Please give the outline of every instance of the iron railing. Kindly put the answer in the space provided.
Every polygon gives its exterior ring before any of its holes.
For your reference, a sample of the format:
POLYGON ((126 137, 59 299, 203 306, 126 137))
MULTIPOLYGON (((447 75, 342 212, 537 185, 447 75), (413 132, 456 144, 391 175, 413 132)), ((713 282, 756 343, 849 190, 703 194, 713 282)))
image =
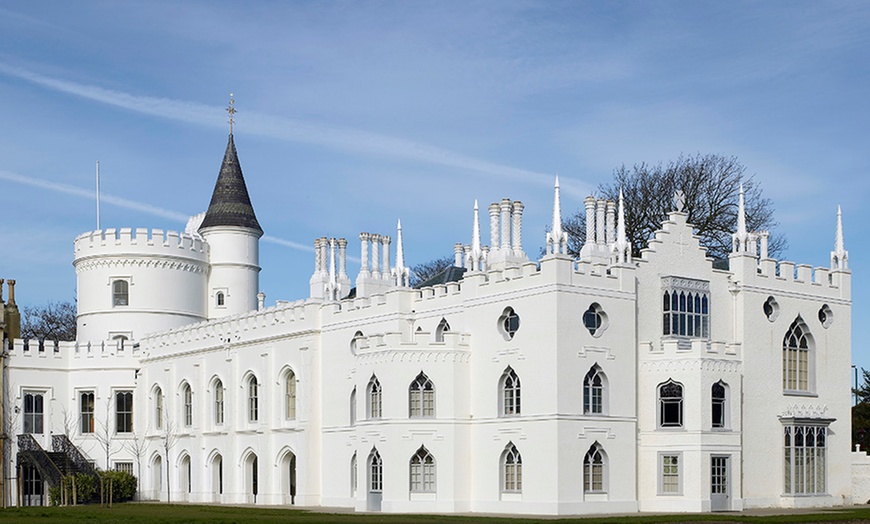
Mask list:
POLYGON ((18 459, 19 463, 26 461, 34 465, 42 477, 50 486, 55 487, 60 485, 62 477, 60 470, 32 435, 28 434, 22 434, 18 436, 18 448, 19 452, 18 459))

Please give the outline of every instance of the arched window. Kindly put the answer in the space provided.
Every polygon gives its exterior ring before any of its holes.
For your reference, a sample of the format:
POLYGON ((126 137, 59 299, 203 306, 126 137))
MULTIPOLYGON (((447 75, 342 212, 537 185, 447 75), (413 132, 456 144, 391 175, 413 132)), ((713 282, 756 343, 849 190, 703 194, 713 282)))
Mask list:
POLYGON ((217 307, 221 307, 225 306, 225 296, 224 292, 220 291, 216 293, 216 305, 217 307))
POLYGON ((358 481, 357 471, 358 467, 357 462, 357 454, 355 451, 350 462, 350 478, 351 496, 355 496, 357 491, 358 481))
POLYGON ((520 492, 522 489, 522 457, 514 444, 509 442, 502 454, 501 458, 502 480, 502 492, 520 492))
POLYGON ((436 492, 435 479, 435 462, 433 456, 422 445, 412 457, 410 463, 410 492, 436 492))
POLYGON ((711 390, 712 428, 727 428, 727 411, 726 407, 727 393, 727 388, 725 383, 720 380, 720 381, 712 385, 711 390))
POLYGON ((447 319, 442 318, 437 327, 435 333, 435 342, 444 342, 444 333, 450 331, 450 327, 446 320, 447 319))
POLYGON ((589 493, 599 493, 606 492, 605 481, 605 454, 599 443, 595 442, 590 448, 584 458, 583 480, 584 492, 589 493))
POLYGON ((114 280, 112 284, 113 302, 113 306, 127 306, 129 303, 129 285, 128 281, 119 279, 120 280, 114 280))
POLYGON ((500 394, 502 406, 501 415, 507 416, 521 414, 521 389, 520 380, 514 370, 510 367, 507 367, 500 380, 500 394))
POLYGON ((249 422, 258 422, 259 404, 258 399, 259 387, 256 376, 251 375, 247 381, 248 395, 248 418, 249 422))
POLYGON ((369 457, 370 475, 370 492, 382 492, 383 488, 383 465, 381 457, 379 453, 376 449, 373 449, 369 457))
POLYGON ((365 337, 362 331, 356 331, 354 335, 351 340, 350 345, 351 352, 355 354, 360 349, 362 339, 365 337))
POLYGON ((516 312, 511 307, 507 307, 499 318, 498 321, 498 326, 499 330, 505 338, 505 340, 511 340, 519 329, 520 323, 520 319, 516 312))
POLYGON ((812 340, 807 327, 799 315, 792 323, 783 340, 783 355, 782 359, 783 375, 783 389, 791 391, 810 391, 809 367, 810 361, 810 352, 812 340))
POLYGON ((154 412, 155 422, 155 426, 158 430, 163 428, 164 410, 164 400, 162 390, 159 386, 154 389, 154 403, 155 408, 154 412))
POLYGON ((357 413, 357 390, 355 386, 351 392, 350 399, 350 403, 349 408, 350 418, 349 418, 351 427, 356 423, 357 413))
POLYGON ((411 417, 434 417, 434 385, 422 371, 409 386, 409 409, 411 417))
POLYGON ((285 376, 284 383, 285 411, 285 419, 292 420, 296 418, 296 388, 297 382, 295 374, 292 370, 288 370, 285 376))
POLYGON ((192 390, 189 384, 185 383, 182 388, 183 406, 183 411, 182 416, 184 427, 191 427, 193 420, 193 407, 192 390))
POLYGON ((214 421, 216 425, 222 425, 224 422, 224 388, 221 380, 217 379, 214 383, 214 421))
POLYGON ((605 405, 604 399, 605 389, 605 378, 603 372, 596 363, 589 371, 584 378, 583 387, 583 408, 584 414, 603 414, 605 405))
POLYGON ((373 375, 368 384, 367 391, 368 418, 377 419, 382 417, 382 390, 381 385, 377 377, 373 375))
POLYGON ((682 385, 672 380, 658 386, 660 427, 683 427, 683 389, 682 385))

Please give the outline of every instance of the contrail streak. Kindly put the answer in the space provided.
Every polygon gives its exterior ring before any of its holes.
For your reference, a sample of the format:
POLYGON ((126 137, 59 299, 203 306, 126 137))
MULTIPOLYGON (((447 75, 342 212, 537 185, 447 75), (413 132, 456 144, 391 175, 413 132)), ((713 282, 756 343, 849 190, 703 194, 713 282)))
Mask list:
MULTIPOLYGON (((288 118, 268 116, 254 112, 245 113, 246 131, 253 134, 299 143, 306 143, 348 151, 420 161, 487 175, 520 179, 548 185, 553 183, 554 175, 516 168, 471 157, 433 146, 401 138, 354 129, 288 118)), ((223 109, 193 102, 146 96, 139 96, 91 85, 86 85, 46 76, 34 72, 0 63, 0 73, 27 81, 52 90, 81 97, 101 103, 156 117, 212 127, 225 127, 223 109)), ((566 190, 573 192, 571 180, 566 180, 566 190)))
MULTIPOLYGON (((95 194, 92 190, 32 177, 27 177, 11 172, 0 170, 0 180, 12 182, 66 194, 90 200, 95 199, 95 194)), ((123 208, 137 211, 159 217, 186 223, 191 215, 131 200, 105 193, 101 193, 101 201, 123 208)), ((266 235, 262 237, 263 241, 287 247, 300 251, 313 252, 315 248, 300 243, 266 235)))

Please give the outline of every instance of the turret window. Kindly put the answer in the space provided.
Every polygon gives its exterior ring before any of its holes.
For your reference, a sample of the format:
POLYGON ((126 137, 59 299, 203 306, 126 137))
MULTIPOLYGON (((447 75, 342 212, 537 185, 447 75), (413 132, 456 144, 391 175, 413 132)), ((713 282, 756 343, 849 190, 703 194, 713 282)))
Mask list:
POLYGON ((127 306, 129 303, 129 284, 128 280, 119 279, 112 281, 113 306, 127 306))

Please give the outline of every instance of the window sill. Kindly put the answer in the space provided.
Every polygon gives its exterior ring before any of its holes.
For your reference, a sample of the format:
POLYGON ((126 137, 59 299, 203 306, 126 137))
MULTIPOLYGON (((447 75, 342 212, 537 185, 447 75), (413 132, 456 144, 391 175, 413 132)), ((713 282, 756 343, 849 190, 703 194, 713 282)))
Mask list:
POLYGON ((783 390, 783 396, 799 397, 803 397, 818 398, 818 394, 810 391, 792 390, 783 390))
POLYGON ((432 501, 437 500, 436 492, 432 491, 418 491, 414 492, 410 492, 409 500, 414 501, 432 501))
POLYGON ((522 491, 502 491, 500 497, 502 501, 511 501, 522 502, 522 491))

